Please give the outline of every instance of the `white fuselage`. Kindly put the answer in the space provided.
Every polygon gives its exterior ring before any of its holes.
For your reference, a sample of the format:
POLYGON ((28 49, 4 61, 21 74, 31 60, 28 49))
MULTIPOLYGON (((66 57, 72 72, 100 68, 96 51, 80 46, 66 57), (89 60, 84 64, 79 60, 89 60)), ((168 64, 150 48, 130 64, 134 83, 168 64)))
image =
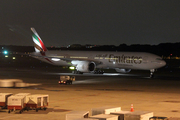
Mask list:
MULTIPOLYGON (((142 52, 121 52, 93 51, 46 51, 44 56, 48 56, 46 57, 34 57, 36 58, 46 62, 54 65, 65 66, 75 66, 79 63, 78 62, 84 61, 88 61, 93 62, 96 64, 96 68, 104 68, 102 69, 111 68, 130 69, 147 70, 156 69, 162 67, 166 65, 166 62, 163 60, 158 56, 150 53, 142 52)), ((41 53, 36 52, 32 54, 34 54, 37 56, 41 56, 41 53)))

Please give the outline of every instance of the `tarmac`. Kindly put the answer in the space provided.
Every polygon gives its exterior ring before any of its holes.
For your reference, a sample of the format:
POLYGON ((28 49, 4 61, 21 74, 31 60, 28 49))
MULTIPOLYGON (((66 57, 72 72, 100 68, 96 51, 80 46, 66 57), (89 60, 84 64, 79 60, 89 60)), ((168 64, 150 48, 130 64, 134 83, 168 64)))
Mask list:
MULTIPOLYGON (((5 110, 0 111, 0 120, 20 120, 24 119, 29 120, 39 119, 54 120, 64 120, 67 113, 71 111, 89 111, 91 116, 91 109, 94 108, 109 106, 116 107, 121 107, 121 109, 126 111, 130 111, 132 103, 135 111, 152 111, 154 114, 154 116, 167 117, 180 117, 180 79, 179 72, 166 71, 160 70, 155 73, 155 78, 151 79, 149 77, 149 71, 133 71, 128 74, 122 74, 110 73, 103 75, 90 75, 92 74, 78 75, 76 77, 76 81, 74 81, 72 85, 58 85, 59 75, 66 75, 65 72, 67 72, 65 69, 53 70, 53 68, 49 68, 47 69, 39 67, 40 68, 33 68, 29 69, 25 68, 1 67, 0 70, 0 79, 20 79, 27 83, 36 84, 41 84, 38 86, 33 86, 26 88, 0 88, 0 92, 5 93, 9 93, 9 92, 14 94, 19 93, 43 94, 47 94, 50 96, 48 109, 45 111, 41 110, 37 113, 35 110, 29 111, 25 111, 21 114, 17 113, 9 113, 5 110)), ((67 74, 71 76, 71 73, 67 74)))

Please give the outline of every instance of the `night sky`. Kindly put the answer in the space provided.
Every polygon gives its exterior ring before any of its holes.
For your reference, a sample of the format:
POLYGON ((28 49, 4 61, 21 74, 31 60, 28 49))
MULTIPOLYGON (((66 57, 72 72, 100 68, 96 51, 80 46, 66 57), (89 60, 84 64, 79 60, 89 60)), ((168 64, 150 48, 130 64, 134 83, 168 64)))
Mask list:
POLYGON ((30 27, 34 27, 42 39, 46 46, 66 46, 70 44, 79 44, 86 45, 84 44, 107 45, 115 45, 117 46, 124 43, 128 45, 135 44, 147 44, 156 45, 160 43, 165 43, 169 42, 171 43, 180 42, 180 0, 0 0, 0 45, 19 45, 32 46, 33 44, 31 37, 30 27))

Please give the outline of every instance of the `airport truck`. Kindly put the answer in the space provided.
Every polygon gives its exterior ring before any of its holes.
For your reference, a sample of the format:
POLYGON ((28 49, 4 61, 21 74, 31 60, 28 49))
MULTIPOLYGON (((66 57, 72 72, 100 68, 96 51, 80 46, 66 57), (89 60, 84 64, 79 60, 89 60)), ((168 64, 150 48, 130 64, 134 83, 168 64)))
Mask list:
POLYGON ((58 83, 61 84, 72 84, 73 81, 75 81, 75 76, 60 76, 60 79, 58 83))

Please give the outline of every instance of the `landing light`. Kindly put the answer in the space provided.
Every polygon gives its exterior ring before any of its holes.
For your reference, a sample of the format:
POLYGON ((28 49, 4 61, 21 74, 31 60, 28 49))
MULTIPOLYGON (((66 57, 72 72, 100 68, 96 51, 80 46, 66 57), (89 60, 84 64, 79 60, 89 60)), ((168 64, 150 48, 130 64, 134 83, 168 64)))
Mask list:
POLYGON ((53 58, 50 60, 56 61, 60 61, 60 59, 58 58, 53 58))
POLYGON ((74 70, 76 68, 74 66, 70 66, 69 69, 74 70))

